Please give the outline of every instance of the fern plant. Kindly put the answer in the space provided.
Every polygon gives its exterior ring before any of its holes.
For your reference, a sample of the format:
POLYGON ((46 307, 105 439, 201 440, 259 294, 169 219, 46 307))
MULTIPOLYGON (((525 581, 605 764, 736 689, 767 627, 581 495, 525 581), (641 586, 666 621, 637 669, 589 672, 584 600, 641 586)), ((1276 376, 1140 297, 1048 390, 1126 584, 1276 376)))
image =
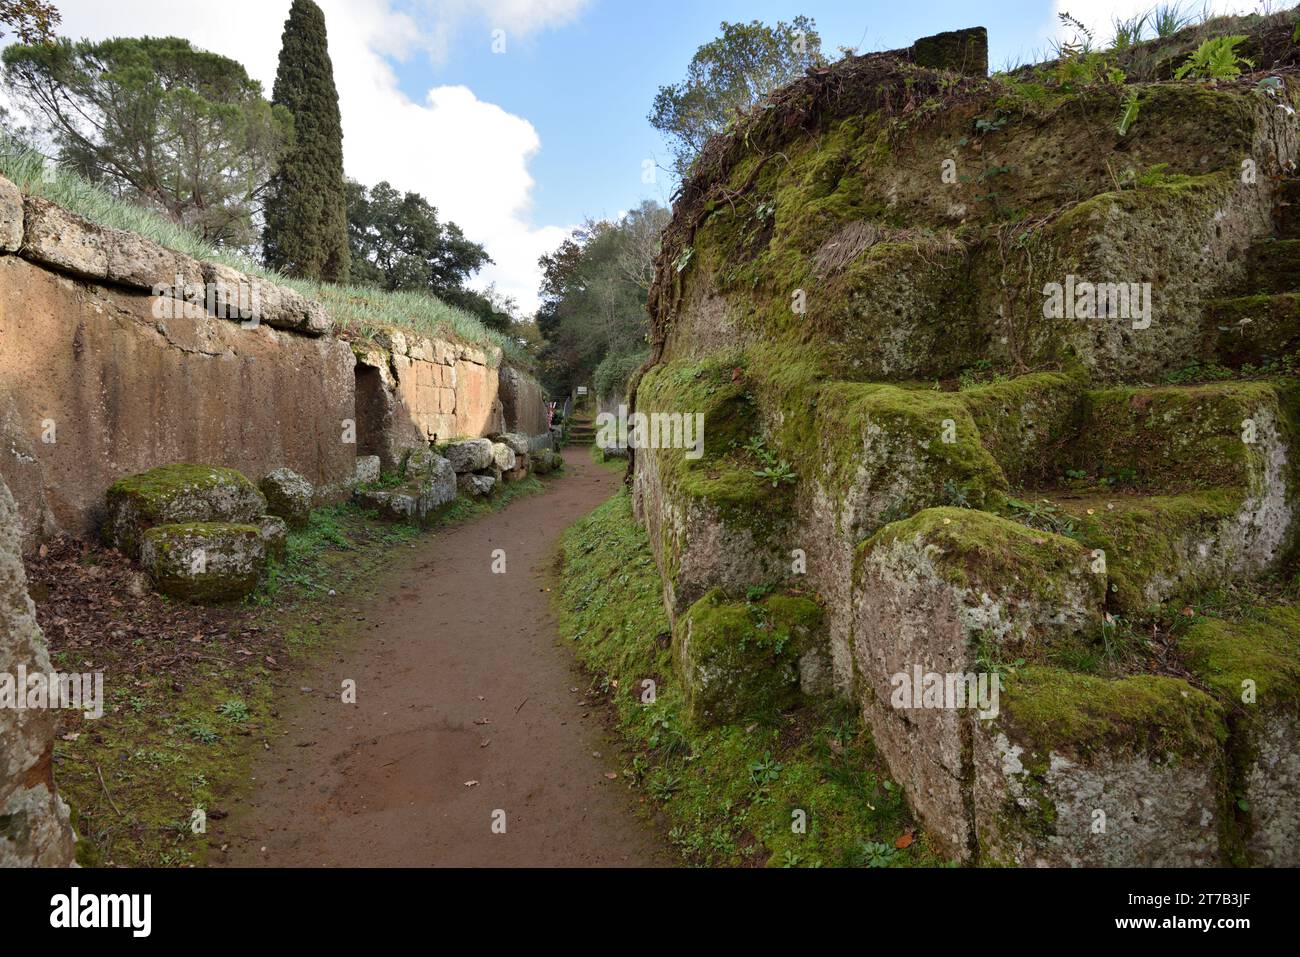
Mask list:
POLYGON ((1236 50, 1249 38, 1242 35, 1234 35, 1207 39, 1175 73, 1175 78, 1180 80, 1189 77, 1197 79, 1222 80, 1234 79, 1242 74, 1242 66, 1254 68, 1253 61, 1240 56, 1236 50))

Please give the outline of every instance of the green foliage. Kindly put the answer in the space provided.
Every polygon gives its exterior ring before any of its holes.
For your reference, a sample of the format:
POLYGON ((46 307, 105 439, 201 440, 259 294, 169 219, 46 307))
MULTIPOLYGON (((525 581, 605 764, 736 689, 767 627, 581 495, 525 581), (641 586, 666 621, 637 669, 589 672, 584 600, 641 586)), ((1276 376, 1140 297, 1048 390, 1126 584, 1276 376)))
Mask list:
POLYGON ((1121 137, 1126 136, 1138 117, 1140 106, 1137 90, 1131 90, 1124 101, 1116 127, 1116 131, 1121 137))
MULTIPOLYGON (((691 865, 869 866, 858 850, 862 844, 892 844, 910 825, 903 793, 890 782, 853 707, 835 699, 812 700, 789 714, 777 713, 767 722, 747 721, 702 731, 683 724, 683 691, 673 665, 659 577, 645 532, 632 516, 630 494, 626 489, 567 530, 562 540, 562 573, 556 599, 561 630, 592 677, 592 692, 611 696, 620 732, 633 753, 624 777, 660 805, 672 844, 691 865), (658 689, 654 704, 641 701, 642 680, 653 675, 658 689), (791 828, 796 809, 806 816, 806 834, 791 828)), ((920 842, 880 862, 895 866, 923 866, 938 863, 920 842)), ((750 602, 767 598, 772 589, 754 589, 750 602)))
POLYGON ((1253 62, 1238 55, 1237 50, 1248 38, 1242 34, 1208 38, 1201 45, 1175 73, 1175 79, 1191 78, 1195 79, 1226 80, 1233 79, 1241 75, 1243 67, 1253 67, 1253 62))
POLYGON ((108 191, 158 211, 210 244, 249 249, 256 239, 252 223, 260 209, 266 185, 294 135, 290 112, 267 103, 260 87, 237 61, 194 48, 188 41, 175 37, 14 45, 4 51, 7 89, 59 148, 61 164, 108 191))
POLYGON ((546 343, 541 350, 542 382, 554 396, 568 394, 575 385, 589 383, 607 357, 617 357, 603 370, 603 383, 597 385, 599 395, 613 394, 601 389, 616 389, 614 380, 625 373, 634 356, 645 356, 650 323, 644 304, 652 281, 661 232, 670 214, 654 201, 647 201, 617 222, 590 221, 564 241, 555 252, 542 257, 543 282, 540 291, 541 304, 536 317, 537 328, 546 343))
POLYGON ((504 332, 509 326, 513 304, 494 302, 490 297, 465 288, 466 280, 492 260, 482 246, 467 239, 458 225, 439 221, 437 209, 417 193, 400 193, 385 181, 370 189, 354 181, 347 181, 348 226, 352 281, 392 291, 425 291, 477 314, 490 327, 504 332))
MULTIPOLYGON (((53 4, 39 0, 0 0, 0 24, 12 28, 22 44, 51 43, 54 39, 54 29, 61 21, 61 16, 53 4)), ((4 36, 4 32, 0 30, 0 39, 4 36)))
POLYGON ((1181 2, 1161 4, 1155 7, 1149 15, 1149 21, 1157 36, 1162 39, 1170 37, 1192 23, 1194 18, 1189 14, 1185 13, 1181 2))
POLYGON ((625 396, 631 378, 649 358, 649 352, 644 350, 630 353, 615 354, 611 353, 604 358, 593 375, 593 386, 597 396, 603 399, 613 399, 625 396))
POLYGON ((292 113, 296 140, 272 179, 266 209, 263 252, 268 265, 291 276, 335 282, 347 281, 349 270, 347 200, 343 167, 342 128, 338 99, 328 49, 324 14, 312 0, 293 0, 283 36, 273 101, 292 113))
POLYGON ((699 47, 690 62, 684 82, 659 88, 649 118, 650 124, 668 138, 678 173, 685 173, 711 136, 728 128, 739 116, 761 101, 764 96, 798 78, 810 67, 825 62, 821 52, 821 39, 812 18, 797 15, 791 23, 779 22, 772 28, 758 21, 720 24, 721 36, 699 47))

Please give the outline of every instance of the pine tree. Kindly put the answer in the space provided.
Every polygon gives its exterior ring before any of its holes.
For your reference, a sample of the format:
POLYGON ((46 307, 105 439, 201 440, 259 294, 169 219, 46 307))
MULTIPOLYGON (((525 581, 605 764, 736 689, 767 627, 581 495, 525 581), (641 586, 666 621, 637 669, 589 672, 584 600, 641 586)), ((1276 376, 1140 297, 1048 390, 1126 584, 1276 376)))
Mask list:
POLYGON ((270 186, 266 209, 264 252, 267 265, 295 277, 336 282, 346 281, 349 271, 346 192, 343 165, 341 116, 328 48, 324 14, 313 0, 294 0, 285 27, 272 101, 287 108, 295 119, 295 144, 285 157, 270 186))

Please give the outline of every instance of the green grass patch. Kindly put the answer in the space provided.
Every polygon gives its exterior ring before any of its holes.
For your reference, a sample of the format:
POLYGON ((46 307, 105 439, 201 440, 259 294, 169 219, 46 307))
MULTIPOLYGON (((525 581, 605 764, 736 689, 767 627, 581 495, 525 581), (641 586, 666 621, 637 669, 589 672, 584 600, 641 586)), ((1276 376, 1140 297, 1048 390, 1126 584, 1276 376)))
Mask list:
POLYGON ((593 691, 609 697, 630 756, 623 778, 663 812, 670 841, 688 864, 703 866, 931 866, 944 863, 928 850, 922 837, 911 842, 912 822, 901 790, 889 778, 852 706, 829 698, 749 724, 726 725, 698 733, 685 726, 682 688, 672 670, 670 628, 663 609, 661 584, 645 532, 633 519, 629 492, 625 489, 566 531, 561 544, 561 583, 555 595, 561 630, 592 677, 593 691), (647 680, 655 683, 654 703, 646 703, 647 680))
POLYGON ((51 167, 47 174, 46 157, 12 136, 0 132, 0 174, 14 183, 25 194, 44 198, 100 225, 126 230, 197 259, 214 261, 289 287, 325 305, 338 330, 369 338, 384 328, 406 329, 429 337, 449 337, 480 346, 499 346, 510 360, 530 367, 532 361, 516 341, 484 327, 476 317, 425 293, 391 292, 373 287, 313 282, 284 276, 236 252, 212 246, 159 213, 117 197, 67 170, 51 167))

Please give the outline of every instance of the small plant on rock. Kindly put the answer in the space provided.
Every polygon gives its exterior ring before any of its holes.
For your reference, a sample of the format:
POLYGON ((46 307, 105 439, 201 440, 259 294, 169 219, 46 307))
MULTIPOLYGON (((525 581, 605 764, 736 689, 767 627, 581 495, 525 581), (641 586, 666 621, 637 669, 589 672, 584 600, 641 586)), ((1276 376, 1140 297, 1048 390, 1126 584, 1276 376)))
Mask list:
POLYGON ((1243 73, 1242 67, 1254 67, 1253 61, 1238 55, 1237 50, 1248 38, 1243 35, 1213 37, 1205 41, 1175 73, 1175 78, 1180 80, 1185 78, 1215 80, 1228 80, 1237 78, 1243 73))

